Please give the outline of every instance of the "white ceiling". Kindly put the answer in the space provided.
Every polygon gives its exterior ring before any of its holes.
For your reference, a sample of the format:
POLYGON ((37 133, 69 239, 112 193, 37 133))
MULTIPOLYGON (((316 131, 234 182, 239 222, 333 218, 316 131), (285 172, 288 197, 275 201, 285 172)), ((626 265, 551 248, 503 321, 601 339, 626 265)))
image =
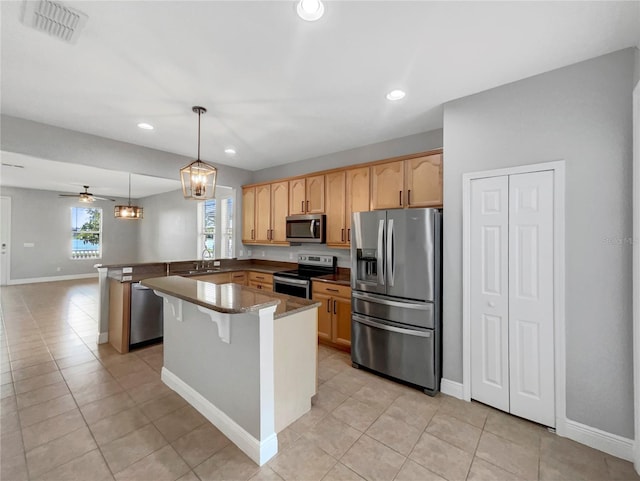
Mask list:
MULTIPOLYGON (((34 189, 71 193, 78 193, 84 191, 83 185, 89 185, 89 192, 99 196, 128 198, 128 173, 75 164, 47 160, 3 151, 0 155, 2 163, 0 170, 0 185, 4 187, 26 187, 34 189)), ((131 174, 131 198, 137 199, 182 188, 180 182, 175 179, 167 179, 137 174, 131 174)))
POLYGON ((209 111, 203 118, 202 159, 255 170, 442 127, 442 104, 444 102, 640 43, 640 2, 400 2, 334 1, 327 4, 325 17, 312 24, 296 17, 294 1, 245 2, 241 1, 72 1, 69 5, 86 13, 90 18, 76 45, 69 45, 23 25, 19 20, 20 2, 0 2, 2 18, 2 113, 180 154, 195 156, 197 119, 190 106, 203 104, 209 111), (405 99, 394 104, 386 100, 385 94, 396 87, 408 91, 405 99), (226 146, 234 146, 239 153, 231 159, 222 152, 226 146), (155 131, 137 129, 137 122, 153 123, 155 131))

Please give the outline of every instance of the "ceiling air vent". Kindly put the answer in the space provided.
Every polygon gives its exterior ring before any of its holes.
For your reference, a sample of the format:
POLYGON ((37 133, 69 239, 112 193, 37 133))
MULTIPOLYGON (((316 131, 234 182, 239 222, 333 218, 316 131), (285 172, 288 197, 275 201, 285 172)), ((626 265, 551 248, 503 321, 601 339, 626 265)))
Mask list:
POLYGON ((57 2, 46 0, 25 0, 23 5, 22 18, 22 22, 26 25, 72 44, 76 43, 78 37, 88 18, 86 14, 57 2))

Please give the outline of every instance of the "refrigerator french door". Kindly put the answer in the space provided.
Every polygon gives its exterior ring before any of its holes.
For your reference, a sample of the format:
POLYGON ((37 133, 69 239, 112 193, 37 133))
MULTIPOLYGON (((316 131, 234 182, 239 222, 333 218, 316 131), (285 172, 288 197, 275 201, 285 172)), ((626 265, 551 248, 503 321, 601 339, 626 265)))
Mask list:
POLYGON ((440 259, 442 213, 437 209, 400 209, 393 210, 354 213, 352 217, 351 270, 352 298, 352 360, 355 367, 362 366, 386 375, 421 387, 430 395, 440 390, 441 338, 441 276, 440 259))

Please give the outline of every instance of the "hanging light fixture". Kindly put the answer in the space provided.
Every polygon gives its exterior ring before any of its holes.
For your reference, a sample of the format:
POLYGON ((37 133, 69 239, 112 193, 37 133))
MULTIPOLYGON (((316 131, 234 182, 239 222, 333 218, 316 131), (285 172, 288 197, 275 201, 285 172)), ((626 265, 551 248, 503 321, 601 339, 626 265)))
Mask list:
POLYGON ((114 213, 115 218, 129 219, 143 219, 143 208, 139 206, 131 206, 131 173, 129 173, 129 186, 128 205, 119 205, 115 206, 114 213))
POLYGON ((193 162, 180 170, 183 193, 185 199, 199 200, 210 199, 214 198, 214 194, 216 182, 217 170, 216 168, 200 160, 200 123, 201 115, 207 111, 204 107, 195 106, 191 109, 198 114, 198 152, 197 159, 193 162))

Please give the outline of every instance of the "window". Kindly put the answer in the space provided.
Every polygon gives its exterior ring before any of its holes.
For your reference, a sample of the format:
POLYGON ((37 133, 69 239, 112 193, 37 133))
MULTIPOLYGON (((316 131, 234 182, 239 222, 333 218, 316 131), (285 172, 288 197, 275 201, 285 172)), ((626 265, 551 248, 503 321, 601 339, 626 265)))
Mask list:
POLYGON ((71 207, 71 214, 72 239, 71 248, 71 259, 96 259, 101 258, 101 247, 102 209, 96 208, 91 208, 71 207))
POLYGON ((235 189, 218 186, 216 188, 216 198, 199 203, 198 228, 198 249, 199 258, 204 259, 234 258, 234 207, 235 189))

